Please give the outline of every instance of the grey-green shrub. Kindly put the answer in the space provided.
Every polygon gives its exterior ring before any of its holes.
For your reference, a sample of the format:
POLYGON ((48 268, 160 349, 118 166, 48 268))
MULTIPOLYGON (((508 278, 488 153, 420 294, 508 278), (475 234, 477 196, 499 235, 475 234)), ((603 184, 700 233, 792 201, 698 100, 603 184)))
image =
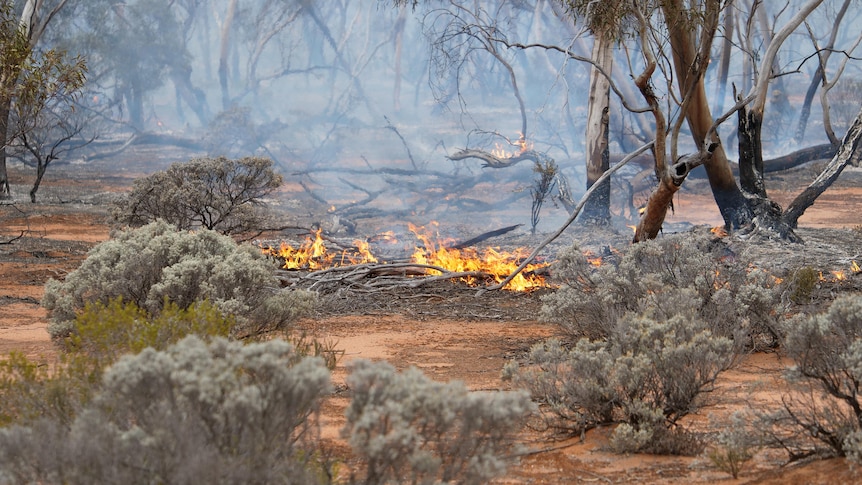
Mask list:
POLYGON ((132 192, 118 202, 113 212, 114 218, 119 224, 137 227, 162 218, 181 229, 205 228, 225 234, 236 234, 259 233, 267 224, 267 215, 263 208, 262 199, 278 188, 283 178, 272 170, 272 160, 256 157, 248 157, 236 160, 220 157, 195 159, 182 163, 174 163, 167 170, 136 180, 132 192))
POLYGON ((161 483, 184 484, 209 483, 316 483, 329 480, 332 470, 319 460, 315 418, 321 398, 331 390, 329 374, 320 358, 300 357, 289 344, 281 340, 245 345, 219 338, 208 344, 196 337, 189 337, 161 352, 150 348, 135 356, 125 356, 105 372, 101 389, 90 405, 68 427, 46 419, 28 427, 16 426, 0 429, 0 483, 161 483))
POLYGON ((699 408, 702 394, 711 389, 718 374, 729 367, 747 344, 765 339, 771 344, 777 337, 779 290, 774 279, 761 271, 751 270, 741 263, 725 261, 723 245, 707 235, 689 233, 633 245, 615 264, 608 262, 596 270, 576 246, 563 253, 553 272, 562 283, 558 291, 543 298, 542 319, 558 324, 566 341, 554 340, 534 345, 522 365, 513 361, 505 367, 503 376, 529 391, 540 404, 548 426, 559 432, 580 433, 595 426, 617 424, 609 445, 620 452, 696 453, 700 445, 679 424, 679 419, 699 408))
POLYGON ((534 407, 525 392, 469 392, 461 382, 440 383, 432 381, 414 367, 399 373, 389 364, 359 360, 351 365, 347 383, 353 394, 353 398, 346 412, 347 420, 344 433, 355 453, 365 462, 363 484, 398 483, 450 483, 479 484, 503 473, 508 461, 512 460, 514 440, 525 419, 534 407))
POLYGON ((862 388, 862 295, 838 297, 823 314, 812 315, 800 315, 790 319, 783 325, 782 347, 795 365, 789 369, 786 376, 793 390, 782 397, 781 409, 770 413, 760 413, 761 425, 770 444, 779 446, 788 451, 792 460, 813 455, 829 455, 848 456, 858 460, 862 453, 862 388))
POLYGON ((163 221, 156 221, 140 228, 120 231, 111 239, 93 248, 78 269, 68 274, 64 281, 48 280, 42 304, 48 311, 50 319, 48 330, 54 339, 68 336, 73 330, 73 320, 87 303, 106 303, 118 298, 135 304, 152 315, 157 315, 166 301, 174 302, 182 310, 196 302, 207 299, 223 313, 235 316, 239 327, 234 333, 252 333, 268 329, 281 329, 296 317, 309 309, 314 299, 312 293, 282 290, 274 274, 276 263, 255 247, 236 244, 231 238, 208 230, 182 231, 163 221))
POLYGON ((773 345, 777 337, 777 328, 780 315, 780 289, 775 278, 760 270, 751 268, 736 255, 727 254, 723 243, 708 234, 688 232, 632 245, 615 263, 607 262, 597 269, 590 264, 577 246, 572 247, 562 253, 552 272, 562 283, 559 289, 543 298, 541 319, 559 326, 566 336, 573 340, 580 338, 606 338, 612 331, 618 320, 628 313, 651 314, 660 319, 689 314, 705 322, 713 333, 745 343, 773 345))
POLYGON ((663 319, 628 314, 617 322, 606 340, 580 339, 571 349, 555 339, 535 345, 530 351, 523 366, 513 361, 504 368, 504 378, 512 381, 515 386, 528 389, 540 405, 550 427, 559 432, 577 434, 600 425, 619 424, 611 437, 611 447, 618 452, 644 452, 686 454, 697 452, 690 436, 677 424, 681 418, 697 410, 701 394, 711 389, 719 372, 729 367, 734 357, 734 346, 729 338, 714 335, 701 320, 678 315, 663 319))

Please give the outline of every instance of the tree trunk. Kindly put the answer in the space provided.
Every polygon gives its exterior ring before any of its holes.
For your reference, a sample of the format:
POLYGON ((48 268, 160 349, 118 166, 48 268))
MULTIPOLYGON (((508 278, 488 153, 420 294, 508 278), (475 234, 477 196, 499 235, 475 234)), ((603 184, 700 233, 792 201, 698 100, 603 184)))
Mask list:
POLYGON ((221 29, 218 73, 222 99, 222 109, 226 111, 230 108, 231 103, 228 86, 228 61, 230 42, 230 34, 237 6, 237 0, 231 0, 224 20, 221 29))
POLYGON ((692 76, 692 68, 698 60, 690 22, 681 15, 682 1, 673 5, 664 4, 663 9, 670 32, 670 42, 673 53, 674 68, 679 79, 680 92, 684 95, 691 91, 691 100, 685 116, 696 145, 700 151, 706 141, 720 144, 704 164, 714 198, 727 227, 731 229, 739 228, 751 220, 752 214, 741 191, 737 185, 725 152, 715 132, 707 141, 706 136, 713 123, 702 76, 692 76))
POLYGON ((741 188, 750 194, 763 198, 767 197, 764 181, 764 164, 762 156, 762 148, 761 135, 762 119, 759 114, 751 111, 744 106, 738 110, 738 127, 739 175, 741 188))
MULTIPOLYGON (((591 73, 587 123, 586 124, 586 151, 587 155, 586 166, 587 181, 586 185, 588 189, 609 169, 609 150, 608 146, 609 126, 609 103, 610 85, 608 79, 593 67, 591 73)), ((582 222, 604 225, 610 223, 610 180, 606 180, 597 189, 595 194, 587 202, 583 210, 582 222)), ((613 65, 613 40, 600 32, 596 32, 591 58, 607 73, 611 72, 613 65)))
POLYGON ((862 138, 862 111, 861 109, 844 138, 837 152, 825 169, 809 186, 791 202, 782 217, 783 222, 790 227, 796 227, 799 219, 804 213, 825 190, 833 184, 848 163, 857 164, 862 156, 859 145, 862 138))
POLYGON ((722 42, 722 47, 717 78, 718 88, 716 102, 717 112, 724 112, 724 101, 726 94, 730 60, 733 44, 733 38, 734 24, 736 13, 732 6, 733 0, 729 0, 724 10, 723 26, 722 27, 724 38, 722 42))
MULTIPOLYGON (((2 136, 2 146, 0 146, 0 199, 7 199, 11 198, 11 192, 9 183, 6 163, 7 159, 6 146, 8 142, 9 131, 8 127, 11 104, 11 97, 7 95, 0 95, 0 136, 2 136)), ((0 93, 8 93, 8 90, 0 90, 0 93)))

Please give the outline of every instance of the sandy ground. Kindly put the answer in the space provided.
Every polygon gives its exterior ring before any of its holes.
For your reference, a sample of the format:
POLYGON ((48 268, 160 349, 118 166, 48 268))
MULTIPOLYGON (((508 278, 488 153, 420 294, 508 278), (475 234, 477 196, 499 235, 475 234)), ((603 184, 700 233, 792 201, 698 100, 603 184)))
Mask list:
MULTIPOLYGON (((0 356, 14 350, 36 357, 56 354, 46 331, 46 312, 39 306, 44 284, 49 278, 61 279, 78 265, 90 247, 109 238, 106 203, 112 193, 129 186, 134 174, 121 174, 109 179, 89 176, 65 179, 57 171, 48 178, 42 191, 45 203, 31 204, 22 201, 0 207, 2 224, 0 256, 0 356), (71 187, 90 196, 83 201, 63 201, 53 191, 71 187), (23 232, 21 239, 9 241, 23 232)), ((553 328, 535 321, 425 318, 394 313, 377 313, 342 316, 327 316, 303 320, 299 326, 313 336, 337 341, 337 348, 344 352, 333 377, 337 385, 343 383, 348 364, 355 359, 384 359, 401 369, 416 365, 435 380, 461 379, 472 389, 506 389, 499 376, 503 364, 536 342, 555 333, 553 328)), ((526 433, 523 441, 531 452, 499 483, 516 484, 597 483, 768 483, 781 484, 847 483, 861 480, 843 459, 835 459, 785 467, 780 454, 763 450, 745 468, 739 481, 712 467, 706 458, 639 455, 619 456, 604 449, 609 429, 598 429, 587 434, 584 440, 553 441, 539 433, 526 433)), ((712 404, 690 418, 692 425, 708 430, 711 418, 718 421, 747 403, 764 403, 775 399, 782 386, 780 372, 790 363, 775 353, 749 355, 738 366, 722 375, 712 404)), ((851 228, 862 224, 861 206, 862 188, 840 185, 825 195, 800 222, 809 227, 851 228)), ((709 197, 689 191, 681 193, 672 222, 716 225, 721 221, 709 197)), ((348 398, 339 394, 326 401, 324 437, 347 456, 348 449, 338 436, 348 398)), ((25 183, 29 173, 13 173, 14 190, 25 195, 25 183)), ((782 187, 773 195, 783 203, 790 199, 794 187, 782 187)))

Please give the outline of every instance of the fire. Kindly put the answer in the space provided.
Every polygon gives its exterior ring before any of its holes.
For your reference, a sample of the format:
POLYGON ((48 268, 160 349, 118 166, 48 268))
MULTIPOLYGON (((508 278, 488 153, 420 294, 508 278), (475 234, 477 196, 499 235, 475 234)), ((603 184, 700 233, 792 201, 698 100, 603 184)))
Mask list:
POLYGON ((855 260, 853 260, 851 266, 851 270, 854 274, 862 272, 862 270, 855 260))
POLYGON ((518 149, 517 153, 514 153, 507 150, 499 143, 495 143, 495 148, 490 151, 491 155, 499 159, 506 159, 515 157, 533 149, 534 147, 534 143, 526 140, 524 134, 519 132, 519 137, 517 141, 511 141, 507 140, 510 145, 518 149))
POLYGON ((309 236, 297 249, 284 242, 277 248, 263 248, 264 252, 280 258, 285 261, 283 268, 288 269, 300 269, 317 270, 335 266, 341 266, 351 264, 374 263, 379 261, 370 252, 368 242, 357 240, 353 242, 357 249, 343 251, 338 255, 329 252, 326 247, 323 238, 321 237, 322 229, 318 229, 314 234, 313 241, 309 236), (338 256, 338 263, 334 262, 338 256))
POLYGON ((832 271, 832 273, 836 281, 841 281, 846 279, 846 274, 841 270, 834 270, 836 271, 832 271))
MULTIPOLYGON (((430 236, 428 229, 409 224, 409 228, 420 242, 414 249, 411 259, 412 263, 437 267, 450 272, 475 274, 462 276, 462 280, 471 285, 479 285, 483 275, 499 283, 515 271, 528 252, 523 248, 510 252, 489 248, 481 252, 474 249, 455 249, 447 247, 438 238, 430 236)), ((279 248, 265 247, 263 252, 284 259, 284 269, 318 270, 331 267, 373 263, 379 263, 378 259, 371 251, 369 242, 397 242, 392 231, 374 236, 365 241, 354 241, 354 248, 337 253, 329 252, 321 235, 321 229, 297 248, 285 243, 281 244, 279 248)), ((534 273, 540 268, 547 267, 548 263, 538 263, 529 265, 504 288, 515 291, 526 291, 540 287, 548 287, 544 278, 534 273)), ((428 274, 438 274, 441 272, 429 269, 428 274)))
POLYGON ((603 262, 601 256, 596 255, 590 251, 584 252, 584 256, 591 265, 597 268, 601 266, 603 262))
POLYGON ((723 226, 717 226, 710 229, 710 232, 718 237, 722 238, 728 236, 727 232, 723 226))
MULTIPOLYGON (((448 248, 432 240, 424 227, 417 227, 408 223, 409 230, 422 242, 422 247, 416 247, 411 259, 414 263, 435 266, 454 272, 478 272, 487 274, 497 282, 501 282, 519 266, 521 260, 527 257, 527 250, 521 247, 513 252, 505 252, 490 248, 485 249, 482 253, 471 248, 461 249, 448 248)), ((529 265, 504 287, 514 291, 524 291, 547 286, 544 278, 533 273, 539 268, 546 267, 547 263, 538 263, 529 265)), ((480 282, 473 276, 466 276, 461 279, 471 285, 476 285, 480 282)))

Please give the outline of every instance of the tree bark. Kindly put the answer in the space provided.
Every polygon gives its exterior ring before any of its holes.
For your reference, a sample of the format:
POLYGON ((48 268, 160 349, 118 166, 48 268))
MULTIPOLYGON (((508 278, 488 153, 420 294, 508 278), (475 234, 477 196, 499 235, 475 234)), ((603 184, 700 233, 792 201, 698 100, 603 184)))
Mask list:
MULTIPOLYGON (((608 78, 595 68, 591 68, 589 101, 586 128, 586 171, 587 177, 586 186, 588 190, 609 167, 609 118, 610 84, 608 78)), ((610 223, 610 180, 606 180, 598 187, 594 196, 588 200, 583 212, 582 222, 603 225, 610 223)), ((613 39, 601 32, 596 32, 591 56, 593 61, 603 69, 606 73, 610 74, 613 66, 613 39)))
MULTIPOLYGON (((679 82, 680 92, 684 95, 690 92, 691 99, 685 117, 696 145, 700 150, 706 142, 719 144, 704 165, 714 198, 727 228, 736 229, 750 221, 752 216, 745 199, 735 180, 728 160, 717 134, 713 132, 709 140, 705 140, 713 122, 705 90, 703 78, 694 68, 698 58, 690 23, 682 14, 683 2, 662 3, 670 35, 670 42, 673 53, 673 63, 679 82)), ((699 35, 709 35, 707 31, 699 35)))
POLYGON ((762 155, 761 129, 762 125, 762 118, 756 113, 749 110, 744 106, 738 110, 738 126, 739 178, 742 189, 750 194, 765 198, 767 197, 764 181, 764 163, 762 155))
POLYGON ((231 104, 228 83, 228 59, 230 43, 230 34, 237 6, 237 0, 231 0, 225 18, 221 27, 220 38, 219 64, 218 69, 219 82, 221 90, 222 100, 222 110, 228 110, 231 104))
POLYGON ((733 0, 729 0, 724 9, 724 15, 722 28, 724 37, 722 44, 721 53, 719 63, 719 69, 717 77, 718 88, 716 101, 717 105, 717 112, 724 112, 724 101, 726 94, 730 60, 733 44, 733 35, 736 12, 732 7, 733 0))

